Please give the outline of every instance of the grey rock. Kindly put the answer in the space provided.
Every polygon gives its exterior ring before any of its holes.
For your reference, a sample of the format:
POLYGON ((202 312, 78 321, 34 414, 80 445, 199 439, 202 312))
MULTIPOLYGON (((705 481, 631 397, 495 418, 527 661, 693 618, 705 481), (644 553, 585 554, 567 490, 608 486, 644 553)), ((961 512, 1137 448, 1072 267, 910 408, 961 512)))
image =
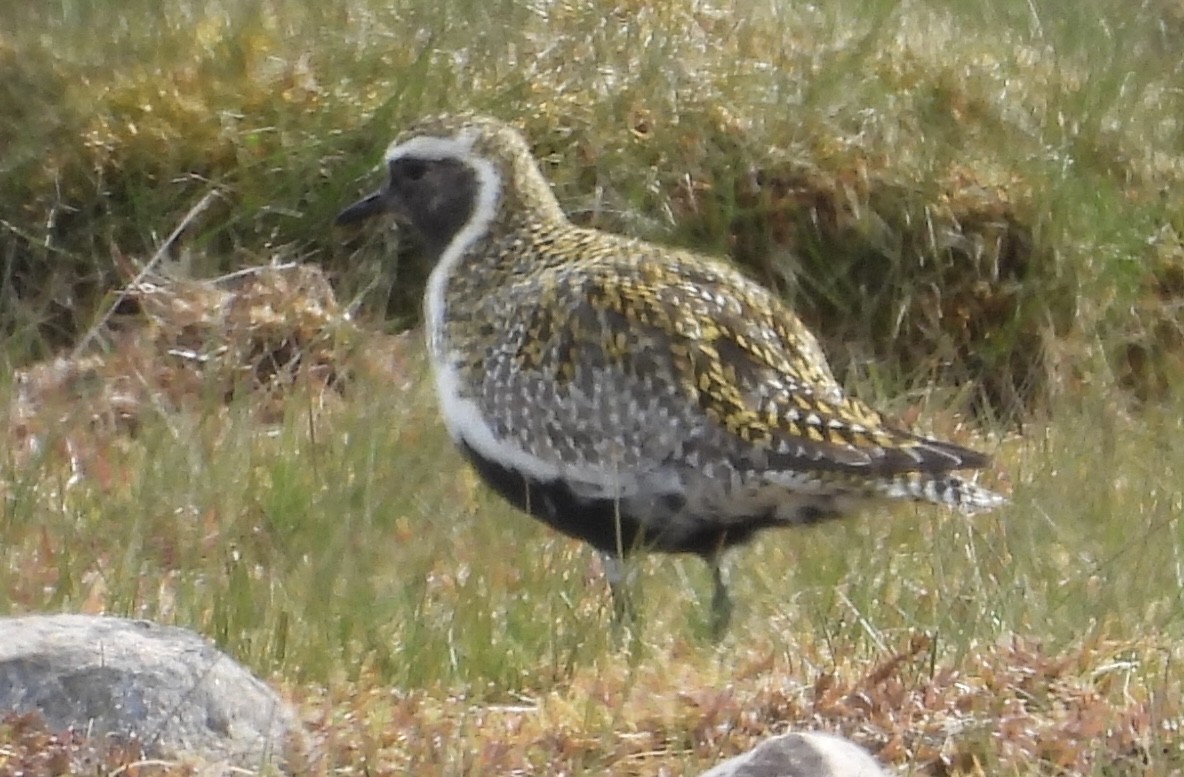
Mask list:
POLYGON ((139 744, 145 756, 200 764, 202 774, 268 770, 291 771, 305 745, 296 715, 270 688, 199 635, 185 629, 161 626, 147 621, 88 615, 41 615, 0 619, 0 714, 39 712, 49 729, 82 731, 93 737, 112 737, 139 744))
POLYGON ((842 737, 816 732, 798 732, 775 737, 763 742, 748 752, 721 763, 700 777, 889 777, 867 751, 842 737))

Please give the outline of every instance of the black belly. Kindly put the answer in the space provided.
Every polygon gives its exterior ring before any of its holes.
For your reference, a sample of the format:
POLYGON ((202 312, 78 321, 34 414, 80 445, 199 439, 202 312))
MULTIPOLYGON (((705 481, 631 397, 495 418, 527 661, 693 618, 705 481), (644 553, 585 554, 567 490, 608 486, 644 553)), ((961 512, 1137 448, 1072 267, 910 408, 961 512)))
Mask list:
MULTIPOLYGON (((620 502, 609 498, 591 499, 575 494, 564 480, 543 481, 527 478, 520 472, 480 455, 463 441, 458 444, 465 457, 489 486, 515 507, 544 522, 565 535, 584 541, 604 552, 628 554, 637 550, 671 553, 691 553, 707 557, 731 546, 748 541, 758 530, 784 524, 770 514, 728 518, 726 525, 710 516, 697 516, 691 524, 697 528, 686 529, 687 521, 679 520, 682 527, 677 533, 663 531, 662 525, 646 524, 624 510, 620 502)), ((672 493, 666 497, 674 507, 682 502, 681 496, 672 493)))

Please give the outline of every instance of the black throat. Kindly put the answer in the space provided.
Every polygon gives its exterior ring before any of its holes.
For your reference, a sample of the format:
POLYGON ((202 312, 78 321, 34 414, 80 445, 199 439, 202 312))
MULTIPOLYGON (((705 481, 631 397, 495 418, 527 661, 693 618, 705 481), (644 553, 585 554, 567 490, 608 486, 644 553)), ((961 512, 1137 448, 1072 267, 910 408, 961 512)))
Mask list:
POLYGON ((391 162, 391 193, 398 205, 402 218, 417 234, 428 253, 436 257, 447 247, 470 220, 475 210, 480 184, 475 171, 471 166, 453 158, 429 161, 398 159, 391 162), (399 168, 409 168, 412 162, 419 166, 412 169, 399 168))

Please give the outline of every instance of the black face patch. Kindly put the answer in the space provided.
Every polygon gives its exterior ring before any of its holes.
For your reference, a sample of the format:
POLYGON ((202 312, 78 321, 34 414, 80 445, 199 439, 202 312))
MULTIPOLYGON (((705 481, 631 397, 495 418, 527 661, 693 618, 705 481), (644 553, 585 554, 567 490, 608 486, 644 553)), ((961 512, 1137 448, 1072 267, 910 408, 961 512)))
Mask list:
POLYGON ((473 212, 478 191, 478 184, 474 170, 460 161, 452 159, 427 159, 412 157, 403 157, 389 162, 389 193, 398 215, 418 233, 428 247, 436 251, 442 250, 468 221, 473 212))

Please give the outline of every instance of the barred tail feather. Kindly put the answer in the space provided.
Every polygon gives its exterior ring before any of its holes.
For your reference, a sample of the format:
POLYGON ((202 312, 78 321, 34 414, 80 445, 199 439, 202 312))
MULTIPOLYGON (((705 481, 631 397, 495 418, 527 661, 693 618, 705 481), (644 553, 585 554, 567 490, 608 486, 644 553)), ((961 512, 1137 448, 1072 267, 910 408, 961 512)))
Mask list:
POLYGON ((971 515, 997 508, 1007 503, 1006 497, 954 475, 930 475, 922 473, 908 473, 879 481, 879 496, 891 499, 901 499, 945 505, 967 515, 971 515))

